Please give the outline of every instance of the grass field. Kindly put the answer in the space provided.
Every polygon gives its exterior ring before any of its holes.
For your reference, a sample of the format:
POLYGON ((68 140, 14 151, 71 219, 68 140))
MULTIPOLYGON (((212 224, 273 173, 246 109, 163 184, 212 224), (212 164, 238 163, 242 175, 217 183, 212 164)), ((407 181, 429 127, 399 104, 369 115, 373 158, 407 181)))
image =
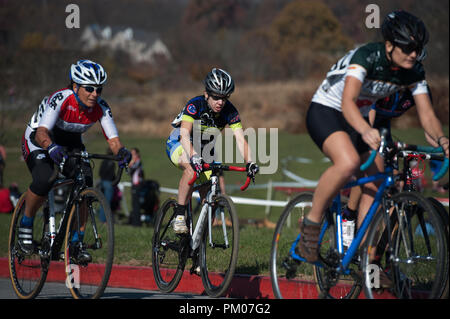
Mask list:
MULTIPOLYGON (((270 248, 274 229, 254 226, 249 220, 262 220, 265 216, 265 206, 236 205, 241 222, 239 259, 236 272, 247 274, 268 274, 270 248)), ((257 175, 256 184, 264 184, 271 180, 275 182, 291 181, 281 174, 281 160, 289 156, 309 158, 314 164, 291 164, 288 169, 304 178, 317 180, 329 163, 322 162, 323 155, 312 142, 308 135, 293 135, 280 132, 278 138, 278 156, 279 164, 277 172, 271 175, 257 175)), ((137 147, 141 150, 146 178, 158 181, 162 187, 177 188, 180 176, 180 172, 169 161, 165 153, 165 139, 131 135, 122 135, 121 139, 128 148, 137 147)), ((151 265, 151 239, 153 232, 153 227, 142 227, 138 228, 125 225, 117 224, 115 228, 116 238, 115 264, 151 265)), ((8 152, 7 165, 4 178, 7 185, 13 182, 17 182, 21 191, 25 190, 30 182, 31 178, 25 164, 21 159, 19 144, 22 132, 11 131, 6 141, 16 141, 7 143, 6 147, 8 152)), ((411 143, 425 144, 423 131, 419 129, 393 130, 394 136, 403 141, 411 143)), ((7 244, 9 228, 10 215, 0 214, 0 256, 7 256, 7 244)), ((102 135, 94 133, 86 134, 85 142, 90 152, 105 152, 106 144, 102 135)), ((229 195, 234 196, 262 199, 266 199, 267 189, 257 190, 251 188, 244 192, 236 191, 229 195)), ((242 184, 245 180, 245 175, 231 172, 225 174, 227 185, 242 184)), ((282 208, 272 208, 268 217, 275 224, 282 208)), ((286 194, 275 192, 273 196, 273 200, 286 200, 286 194)), ((171 195, 162 192, 160 198, 161 203, 171 195)), ((94 168, 96 178, 100 162, 96 162, 94 168)), ((126 194, 129 209, 131 207, 129 190, 126 194)), ((426 173, 428 185, 431 185, 429 169, 426 173)), ((130 181, 129 176, 124 176, 122 181, 130 181)), ((432 195, 430 191, 426 191, 428 195, 432 195)))

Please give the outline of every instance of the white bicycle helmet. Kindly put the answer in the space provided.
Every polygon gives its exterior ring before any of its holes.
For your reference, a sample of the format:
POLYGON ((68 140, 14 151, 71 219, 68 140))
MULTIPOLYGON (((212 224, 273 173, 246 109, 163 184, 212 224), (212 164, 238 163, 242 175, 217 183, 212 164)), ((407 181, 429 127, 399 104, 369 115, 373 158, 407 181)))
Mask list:
POLYGON ((106 81, 107 77, 107 73, 101 65, 90 60, 80 60, 75 63, 77 64, 72 64, 70 72, 70 79, 74 82, 81 85, 103 85, 106 81))

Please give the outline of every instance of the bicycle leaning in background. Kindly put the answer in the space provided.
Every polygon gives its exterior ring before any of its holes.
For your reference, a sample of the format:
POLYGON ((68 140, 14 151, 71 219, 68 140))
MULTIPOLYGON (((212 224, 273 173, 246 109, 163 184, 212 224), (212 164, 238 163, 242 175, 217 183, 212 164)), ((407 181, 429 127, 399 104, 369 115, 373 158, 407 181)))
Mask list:
MULTIPOLYGON (((385 171, 371 176, 361 178, 344 186, 344 189, 378 180, 382 181, 368 212, 349 247, 344 248, 342 234, 342 205, 340 193, 334 200, 332 204, 326 212, 322 223, 319 244, 319 260, 313 264, 309 263, 298 254, 297 245, 300 239, 299 226, 302 219, 307 215, 312 204, 312 193, 302 193, 289 202, 282 213, 276 227, 272 243, 270 266, 272 286, 276 298, 357 298, 363 287, 367 298, 439 298, 443 295, 448 278, 448 234, 440 216, 431 203, 419 193, 407 191, 398 192, 395 186, 396 176, 393 169, 398 167, 399 154, 407 149, 420 149, 420 146, 406 145, 398 142, 392 145, 386 143, 386 132, 381 131, 382 142, 378 152, 384 157, 385 171), (295 291, 289 290, 288 282, 295 282, 299 288, 295 291)), ((448 169, 448 159, 441 154, 428 157, 445 161, 440 172, 433 177, 436 180, 442 177, 448 169)), ((377 152, 373 151, 368 161, 361 166, 362 171, 371 165, 377 152)))
MULTIPOLYGON (((236 209, 230 196, 220 194, 219 179, 219 172, 224 171, 234 171, 247 172, 245 167, 228 166, 217 163, 203 164, 203 169, 212 171, 211 176, 208 182, 194 187, 194 192, 204 186, 208 186, 208 191, 195 225, 195 230, 193 226, 194 221, 192 213, 191 200, 188 200, 187 219, 189 234, 176 234, 171 224, 174 219, 175 213, 174 208, 177 204, 176 199, 170 198, 164 202, 159 211, 156 220, 152 245, 152 264, 155 280, 160 290, 164 292, 172 292, 179 284, 188 258, 192 258, 191 274, 200 274, 206 293, 212 297, 222 296, 227 290, 233 278, 238 256, 239 236, 239 223, 236 209)), ((245 191, 252 178, 247 177, 246 183, 240 189, 245 191)), ((189 183, 191 185, 195 182, 197 174, 189 183)))
MULTIPOLYGON (((106 159, 120 161, 117 156, 111 155, 91 154, 86 152, 68 154, 68 158, 76 158, 76 164, 74 179, 58 178, 58 172, 63 170, 64 161, 52 177, 53 185, 46 202, 38 212, 35 219, 33 233, 33 250, 30 254, 22 251, 18 242, 18 231, 25 207, 25 193, 19 200, 12 217, 9 238, 9 265, 11 281, 15 292, 20 299, 34 299, 40 292, 46 280, 51 261, 57 261, 64 260, 66 284, 74 298, 100 298, 108 282, 113 263, 114 251, 114 230, 111 210, 108 202, 101 191, 96 188, 88 187, 85 178, 82 162, 92 159, 106 159), (61 211, 56 211, 55 198, 55 192, 64 187, 70 188, 61 211), (87 252, 79 255, 80 251, 87 252)), ((120 167, 114 184, 120 181, 122 171, 120 167)))

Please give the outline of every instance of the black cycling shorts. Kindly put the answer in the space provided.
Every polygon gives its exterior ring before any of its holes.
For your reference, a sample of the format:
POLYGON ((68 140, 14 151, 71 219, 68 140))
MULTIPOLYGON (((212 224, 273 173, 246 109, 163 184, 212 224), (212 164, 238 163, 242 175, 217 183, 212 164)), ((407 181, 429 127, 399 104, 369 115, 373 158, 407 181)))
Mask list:
POLYGON ((349 135, 353 145, 359 154, 362 154, 370 150, 370 147, 363 141, 361 136, 345 119, 342 112, 327 106, 318 103, 312 102, 307 112, 306 121, 307 131, 317 146, 322 150, 324 141, 333 133, 339 131, 344 131, 349 135))
MULTIPOLYGON (((32 176, 32 181, 30 185, 30 190, 37 195, 42 197, 46 196, 50 190, 52 185, 49 181, 53 174, 54 170, 54 163, 46 150, 37 150, 30 153, 26 161, 27 166, 32 176)), ((68 178, 74 178, 73 173, 75 172, 76 164, 76 159, 70 158, 66 163, 64 167, 63 174, 68 178)), ((88 162, 82 162, 83 170, 88 186, 93 187, 93 175, 91 167, 88 162)), ((72 150, 79 151, 82 149, 69 149, 72 150)))

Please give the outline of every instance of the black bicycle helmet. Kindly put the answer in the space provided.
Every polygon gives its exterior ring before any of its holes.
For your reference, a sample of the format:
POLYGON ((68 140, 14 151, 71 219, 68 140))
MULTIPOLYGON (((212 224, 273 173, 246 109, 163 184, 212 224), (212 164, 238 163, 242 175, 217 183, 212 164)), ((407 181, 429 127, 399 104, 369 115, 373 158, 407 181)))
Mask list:
POLYGON ((429 35, 423 22, 415 16, 405 11, 401 10, 389 13, 384 20, 381 29, 385 41, 390 41, 394 46, 398 46, 402 48, 418 49, 423 50, 429 39, 429 35))
POLYGON ((228 96, 232 94, 234 90, 234 82, 230 74, 223 70, 218 68, 213 68, 206 77, 204 81, 206 91, 209 95, 211 93, 223 96, 228 96))

